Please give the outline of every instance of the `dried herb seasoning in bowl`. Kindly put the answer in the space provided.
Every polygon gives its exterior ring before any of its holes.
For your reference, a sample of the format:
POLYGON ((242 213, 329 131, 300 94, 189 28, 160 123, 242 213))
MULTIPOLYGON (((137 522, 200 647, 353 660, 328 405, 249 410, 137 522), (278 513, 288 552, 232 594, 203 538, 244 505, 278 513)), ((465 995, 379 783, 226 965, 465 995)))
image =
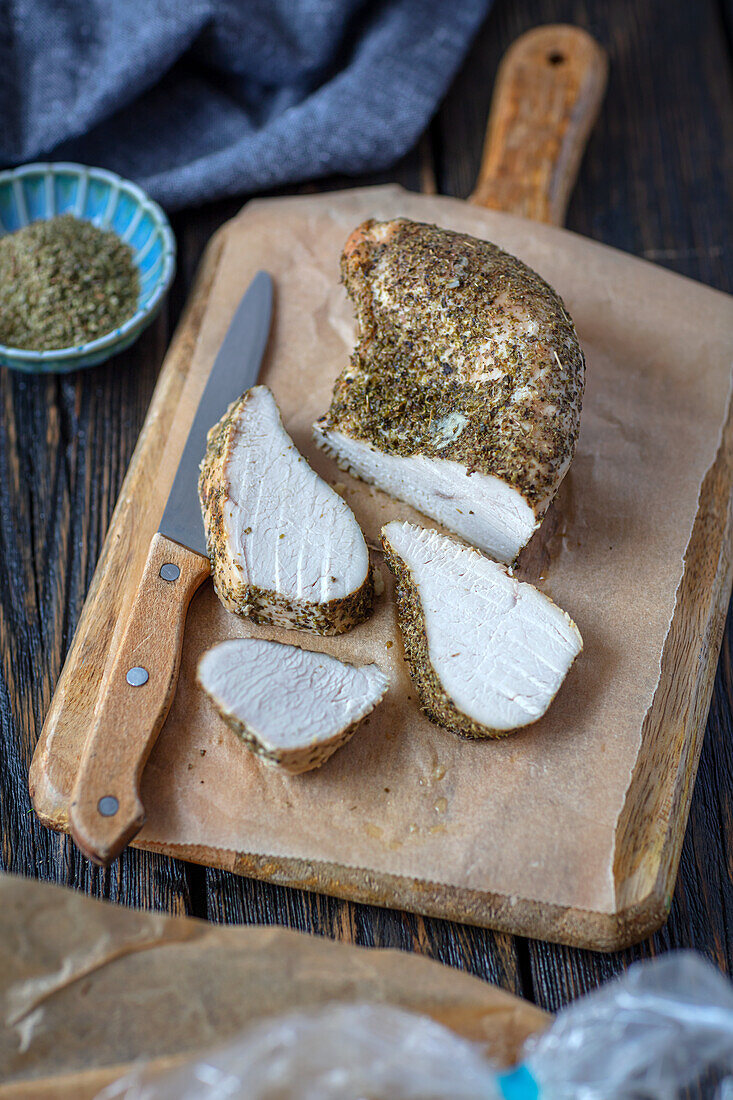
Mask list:
POLYGON ((135 185, 108 171, 65 163, 28 165, 18 169, 0 172, 0 365, 31 372, 69 371, 99 363, 132 344, 157 313, 175 273, 175 241, 163 211, 135 185))
POLYGON ((36 221, 0 239, 0 342, 16 348, 49 351, 86 343, 110 332, 132 317, 136 310, 139 293, 139 279, 131 247, 112 230, 103 230, 70 214, 62 214, 47 220, 36 221))

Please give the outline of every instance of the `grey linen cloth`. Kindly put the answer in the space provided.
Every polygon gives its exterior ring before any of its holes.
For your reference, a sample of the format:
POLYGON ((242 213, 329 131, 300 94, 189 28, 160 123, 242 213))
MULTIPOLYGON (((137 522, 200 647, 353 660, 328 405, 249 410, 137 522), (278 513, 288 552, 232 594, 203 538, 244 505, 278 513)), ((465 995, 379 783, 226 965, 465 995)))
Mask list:
POLYGON ((169 209, 335 173, 359 174, 389 166, 418 140, 456 71, 492 0, 89 0, 0 0, 0 164, 5 167, 39 159, 71 160, 112 169, 137 182, 169 209))

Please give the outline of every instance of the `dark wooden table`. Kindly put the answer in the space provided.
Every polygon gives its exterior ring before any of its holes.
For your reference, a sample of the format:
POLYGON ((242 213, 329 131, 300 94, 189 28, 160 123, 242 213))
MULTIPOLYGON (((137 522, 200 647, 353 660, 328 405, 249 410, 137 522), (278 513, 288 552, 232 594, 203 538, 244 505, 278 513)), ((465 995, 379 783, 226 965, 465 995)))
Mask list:
MULTIPOLYGON (((0 505, 2 512, 0 629, 1 669, 0 867, 60 883, 125 904, 198 915, 214 921, 276 923, 353 942, 414 950, 480 976, 552 1009, 614 975, 634 959, 685 945, 700 950, 730 974, 733 961, 732 823, 733 733, 731 649, 733 622, 729 616, 671 915, 666 927, 649 941, 618 955, 605 956, 302 893, 131 850, 105 872, 86 862, 69 839, 45 830, 33 817, 26 780, 32 753, 87 591, 117 494, 147 408, 162 359, 208 237, 245 199, 190 210, 173 218, 180 249, 179 273, 166 312, 134 348, 102 367, 68 377, 31 378, 1 370, 0 505)), ((494 75, 500 56, 515 37, 536 24, 560 21, 584 25, 609 51, 611 66, 607 98, 587 152, 568 217, 569 228, 719 288, 731 290, 731 218, 725 186, 724 147, 733 148, 731 82, 731 9, 719 0, 498 0, 423 141, 393 171, 369 178, 329 180, 304 188, 312 190, 397 180, 408 187, 466 197, 477 172, 494 75)))

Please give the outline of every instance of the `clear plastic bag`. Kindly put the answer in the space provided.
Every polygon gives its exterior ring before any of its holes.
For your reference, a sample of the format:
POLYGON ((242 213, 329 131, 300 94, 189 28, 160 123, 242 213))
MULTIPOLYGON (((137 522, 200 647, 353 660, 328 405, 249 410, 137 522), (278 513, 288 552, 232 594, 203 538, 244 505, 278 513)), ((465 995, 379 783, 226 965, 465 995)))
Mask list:
MULTIPOLYGON (((250 1030, 236 1043, 155 1079, 143 1068, 103 1091, 97 1100, 497 1100, 671 1100, 708 1069, 733 1070, 733 986, 715 968, 694 953, 682 952, 632 966, 626 974, 561 1011, 548 1031, 527 1043, 524 1064, 514 1073, 501 1074, 484 1059, 481 1049, 428 1019, 385 1005, 337 1005, 269 1020, 250 1030)), ((732 1100, 733 1086, 729 1079, 720 1086, 719 1100, 732 1100)))
POLYGON ((625 974, 560 1011, 549 1031, 527 1045, 526 1064, 541 1087, 542 1100, 560 1100, 570 1096, 579 1100, 671 1099, 711 1067, 733 1071, 733 984, 694 952, 675 952, 631 967, 625 974))
POLYGON ((103 1091, 98 1100, 287 1100, 447 1100, 501 1100, 494 1073, 477 1047, 427 1018, 387 1005, 330 1005, 306 1015, 302 1012, 274 1018, 249 1030, 240 1041, 166 1075, 163 1079, 150 1081, 144 1068, 103 1091))

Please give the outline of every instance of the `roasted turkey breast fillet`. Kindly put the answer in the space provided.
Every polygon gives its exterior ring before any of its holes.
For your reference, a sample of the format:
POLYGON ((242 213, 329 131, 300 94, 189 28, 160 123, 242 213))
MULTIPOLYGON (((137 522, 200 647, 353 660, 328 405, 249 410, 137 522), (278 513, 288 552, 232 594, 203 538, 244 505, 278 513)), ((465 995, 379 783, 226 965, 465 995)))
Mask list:
POLYGON ((403 218, 387 222, 367 221, 350 235, 341 260, 342 277, 356 310, 359 339, 350 362, 336 382, 329 411, 313 426, 317 442, 350 472, 418 508, 498 560, 511 563, 538 526, 573 457, 579 429, 584 380, 584 359, 572 321, 555 291, 524 263, 487 241, 403 218))
POLYGON ((220 422, 210 430, 198 484, 215 589, 225 608, 261 623, 313 631, 320 634, 339 634, 367 618, 372 609, 373 583, 367 547, 359 525, 347 504, 308 464, 285 431, 272 393, 264 386, 254 386, 231 405, 220 422))
POLYGON ((396 576, 398 616, 403 637, 406 660, 424 711, 435 722, 467 738, 499 737, 538 720, 547 710, 582 646, 581 635, 571 618, 539 590, 511 575, 508 569, 449 536, 408 523, 394 521, 382 528, 382 539, 388 565, 396 576))
POLYGON ((320 766, 352 736, 358 724, 380 702, 387 690, 387 678, 377 665, 354 666, 327 655, 272 641, 251 638, 227 640, 206 652, 199 662, 197 680, 223 718, 251 750, 266 763, 275 765, 292 774, 297 774, 320 766))

